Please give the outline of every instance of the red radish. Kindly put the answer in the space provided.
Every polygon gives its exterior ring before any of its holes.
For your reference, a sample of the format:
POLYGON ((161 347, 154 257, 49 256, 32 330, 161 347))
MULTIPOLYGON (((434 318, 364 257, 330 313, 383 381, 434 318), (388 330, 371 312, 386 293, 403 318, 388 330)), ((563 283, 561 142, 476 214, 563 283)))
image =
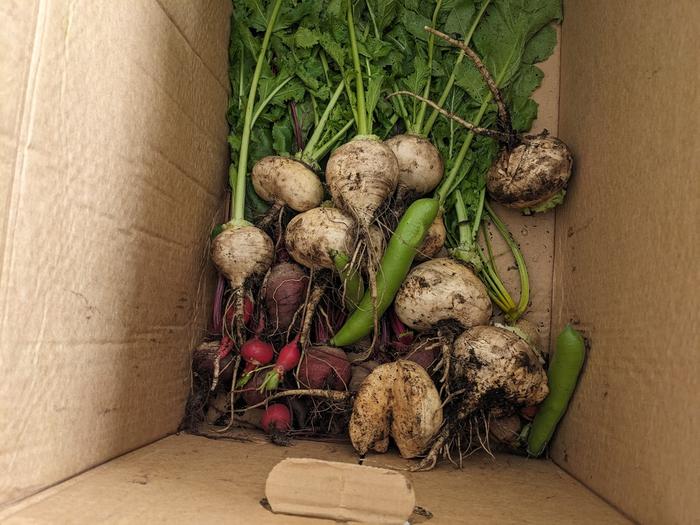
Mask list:
POLYGON ((256 337, 247 341, 243 345, 241 349, 241 357, 246 363, 244 372, 249 372, 260 366, 270 363, 274 357, 274 350, 272 345, 257 338, 257 335, 256 337))
POLYGON ((261 423, 263 430, 269 434, 276 432, 285 432, 291 429, 292 417, 289 408, 283 404, 277 403, 269 405, 262 416, 261 423))
POLYGON ((220 341, 218 357, 221 359, 229 355, 233 349, 234 343, 232 339, 225 334, 220 341))
POLYGON ((401 359, 415 362, 427 370, 434 363, 442 348, 442 343, 436 339, 419 339, 402 351, 394 346, 401 359))
POLYGON ((296 311, 300 307, 304 300, 309 278, 304 270, 300 265, 289 262, 282 262, 272 267, 267 277, 263 293, 267 311, 271 318, 274 330, 284 331, 288 329, 292 322, 296 311))
POLYGON ((237 384, 239 386, 243 386, 249 381, 252 372, 261 366, 266 365, 272 361, 274 357, 274 348, 271 344, 260 339, 260 335, 264 329, 265 319, 263 315, 260 315, 256 332, 253 338, 249 339, 242 345, 240 353, 242 358, 246 363, 243 375, 237 384))
POLYGON ((300 384, 307 388, 329 388, 333 390, 347 390, 351 376, 351 365, 344 351, 338 348, 327 346, 316 346, 308 349, 302 358, 297 377, 300 384))
POLYGON ((301 355, 299 345, 299 334, 294 339, 285 345, 280 351, 272 371, 266 375, 261 388, 263 390, 273 390, 277 389, 278 385, 285 373, 294 369, 299 363, 301 355))

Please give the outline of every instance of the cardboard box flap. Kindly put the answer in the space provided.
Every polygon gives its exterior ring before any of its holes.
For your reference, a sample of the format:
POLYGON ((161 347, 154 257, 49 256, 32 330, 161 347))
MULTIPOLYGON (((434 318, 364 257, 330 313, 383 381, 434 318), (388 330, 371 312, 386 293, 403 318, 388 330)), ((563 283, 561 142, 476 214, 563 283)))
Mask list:
POLYGON ((306 458, 289 458, 275 465, 268 476, 265 487, 265 494, 273 512, 363 523, 403 525, 414 510, 415 494, 411 482, 399 472, 380 468, 306 458))

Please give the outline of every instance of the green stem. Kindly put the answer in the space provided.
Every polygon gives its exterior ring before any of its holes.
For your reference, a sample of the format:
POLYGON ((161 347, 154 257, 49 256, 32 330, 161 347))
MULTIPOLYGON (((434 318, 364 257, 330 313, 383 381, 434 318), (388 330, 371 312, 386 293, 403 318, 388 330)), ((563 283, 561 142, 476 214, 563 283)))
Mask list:
POLYGON ((291 76, 284 80, 277 86, 273 90, 258 106, 254 114, 250 126, 252 130, 257 120, 264 110, 269 103, 274 97, 286 84, 290 82, 294 78, 291 76))
POLYGON ((314 126, 317 126, 319 121, 318 113, 318 109, 316 99, 313 95, 314 94, 310 94, 310 97, 313 111, 314 119, 314 126))
POLYGON ((373 13, 370 2, 366 0, 366 6, 368 10, 374 31, 375 36, 378 40, 382 38, 379 32, 374 13, 373 13))
POLYGON ((242 56, 240 60, 239 79, 239 87, 238 106, 239 112, 242 108, 243 97, 244 81, 244 67, 245 61, 242 56))
POLYGON ((507 244, 513 255, 518 269, 520 284, 520 298, 516 310, 510 318, 510 322, 515 322, 527 310, 529 303, 529 294, 530 290, 529 283, 529 276, 524 258, 517 244, 513 239, 507 227, 486 202, 485 208, 491 220, 507 244))
POLYGON ((358 135, 368 135, 368 123, 362 73, 354 23, 352 0, 348 0, 347 21, 350 39, 352 58, 356 84, 357 108, 357 129, 358 135))
MULTIPOLYGON (((506 289, 496 269, 494 259, 491 251, 489 251, 489 259, 485 257, 482 250, 477 243, 476 248, 479 256, 482 261, 482 269, 480 273, 481 278, 486 282, 489 294, 494 300, 498 306, 506 315, 510 315, 515 310, 516 306, 512 298, 506 289)), ((484 242, 488 242, 486 237, 484 242)))
MULTIPOLYGON (((463 60, 465 55, 464 51, 460 51, 453 68, 452 72, 444 89, 438 101, 438 106, 444 106, 444 104, 447 99, 456 79, 457 71, 459 65, 463 60)), ((492 1, 490 0, 485 0, 474 21, 471 26, 469 31, 464 40, 465 44, 469 45, 474 33, 484 14, 486 9, 492 1)), ((424 129, 421 130, 423 135, 427 136, 431 131, 434 124, 439 114, 434 109, 426 123, 426 124, 424 129)))
MULTIPOLYGON (((463 162, 474 138, 474 133, 469 132, 466 137, 464 142, 446 179, 444 179, 436 193, 441 205, 443 205, 452 188, 454 179, 456 178, 461 168, 463 162)), ((485 113, 491 100, 489 95, 482 104, 476 116, 472 121, 475 125, 479 124, 485 113)))
POLYGON ((458 222, 459 242, 460 246, 467 243, 471 243, 472 239, 471 238, 470 230, 467 224, 468 218, 465 204, 461 192, 456 192, 455 209, 458 222))
POLYGON ((261 75, 272 33, 282 4, 282 0, 275 0, 258 57, 254 73, 246 106, 243 129, 241 147, 237 169, 236 186, 232 196, 233 220, 238 221, 244 220, 245 212, 245 192, 248 156, 249 145, 252 128, 251 122, 252 122, 255 99, 258 85, 261 75))
POLYGON ((481 191, 478 205, 476 213, 475 218, 474 224, 472 226, 472 230, 471 234, 472 236, 472 240, 476 240, 478 234, 478 230, 481 223, 481 219, 483 212, 485 201, 486 188, 484 187, 481 191))
MULTIPOLYGON (((435 40, 434 34, 430 34, 428 38, 428 78, 423 93, 424 98, 429 98, 432 78, 432 68, 435 40)), ((414 127, 415 133, 420 133, 423 125, 427 108, 427 103, 422 101, 420 108, 414 127)), ((436 28, 438 15, 442 4, 442 0, 437 0, 436 6, 434 10, 431 22, 431 27, 436 28)))
POLYGON ((353 312, 357 307, 361 300, 365 292, 365 288, 362 276, 357 270, 351 267, 350 262, 350 258, 345 254, 334 250, 331 255, 344 287, 344 300, 346 307, 349 312, 353 312))
POLYGON ((308 141, 301 155, 302 158, 307 157, 313 157, 314 153, 314 149, 322 136, 326 124, 343 91, 344 88, 342 79, 331 98, 315 128, 314 132, 308 141))
POLYGON ((317 148, 313 155, 306 157, 313 162, 317 162, 325 156, 341 138, 343 138, 348 131, 352 126, 355 120, 350 120, 332 137, 327 141, 317 148))

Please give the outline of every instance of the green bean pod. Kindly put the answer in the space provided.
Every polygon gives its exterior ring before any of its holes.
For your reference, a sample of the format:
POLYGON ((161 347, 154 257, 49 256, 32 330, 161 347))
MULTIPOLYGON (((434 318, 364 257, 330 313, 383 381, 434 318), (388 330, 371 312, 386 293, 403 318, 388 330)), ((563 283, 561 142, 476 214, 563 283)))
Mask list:
POLYGON ((359 272, 355 269, 349 268, 350 258, 345 254, 334 250, 331 255, 337 270, 345 287, 344 301, 347 310, 351 312, 355 310, 360 302, 365 292, 364 282, 359 272))
MULTIPOLYGON (((376 306, 376 314, 379 318, 390 305, 409 271, 415 256, 427 232, 437 215, 439 208, 438 199, 424 198, 413 202, 405 212, 389 242, 381 261, 376 282, 377 293, 376 306)), ((357 308, 329 343, 334 346, 341 347, 353 344, 369 334, 374 325, 374 309, 370 290, 367 290, 357 308)))
POLYGON ((574 390, 585 359, 585 344, 582 335, 568 324, 557 338, 555 352, 547 371, 548 378, 549 394, 540 406, 532 424, 528 437, 527 452, 530 456, 536 457, 542 454, 551 438, 559 422, 566 411, 574 390))

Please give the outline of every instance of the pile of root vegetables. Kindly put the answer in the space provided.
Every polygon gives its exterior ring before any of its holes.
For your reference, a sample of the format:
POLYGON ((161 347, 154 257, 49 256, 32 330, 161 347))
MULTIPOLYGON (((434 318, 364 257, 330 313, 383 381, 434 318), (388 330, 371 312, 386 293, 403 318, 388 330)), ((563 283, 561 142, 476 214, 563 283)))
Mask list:
POLYGON ((535 326, 523 318, 529 306, 529 278, 524 257, 493 204, 520 209, 525 213, 543 213, 562 202, 573 162, 566 144, 548 134, 526 135, 538 113, 531 96, 543 77, 535 64, 549 57, 557 42, 553 24, 561 19, 560 0, 266 0, 234 2, 230 56, 231 190, 227 221, 212 232, 211 257, 220 274, 213 310, 212 337, 193 352, 194 386, 188 409, 188 427, 220 432, 241 424, 262 427, 278 444, 295 437, 348 438, 361 457, 371 451, 386 452, 392 441, 405 458, 422 458, 415 468, 430 469, 442 454, 457 464, 473 450, 499 447, 540 455, 572 395, 583 357, 583 340, 568 328, 549 367, 535 326), (501 236, 511 251, 520 282, 517 302, 501 278, 491 249, 493 235, 501 236))

